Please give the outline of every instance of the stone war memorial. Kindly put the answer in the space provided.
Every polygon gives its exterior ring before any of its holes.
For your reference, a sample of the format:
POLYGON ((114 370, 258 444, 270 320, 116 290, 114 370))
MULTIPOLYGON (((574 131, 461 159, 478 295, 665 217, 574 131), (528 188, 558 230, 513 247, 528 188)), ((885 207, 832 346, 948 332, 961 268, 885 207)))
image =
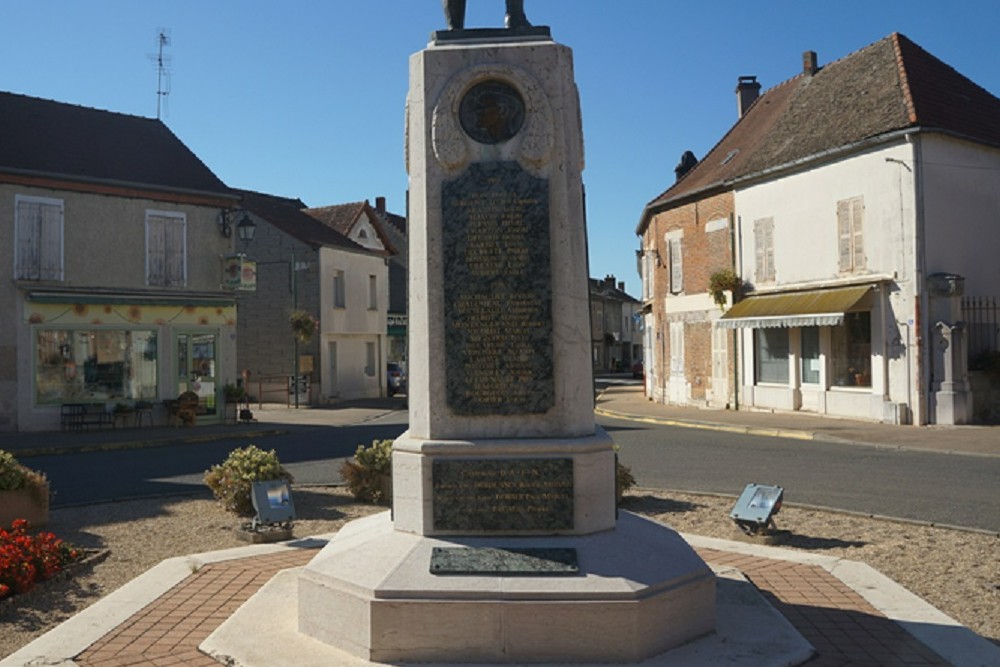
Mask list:
MULTIPOLYGON (((582 180, 584 157, 581 114, 570 49, 553 41, 549 28, 529 25, 521 2, 507 1, 508 28, 464 29, 464 2, 444 1, 447 29, 434 32, 427 47, 411 57, 406 120, 406 165, 409 177, 409 428, 393 445, 392 510, 349 523, 282 590, 294 595, 296 640, 287 643, 288 665, 392 663, 639 663, 715 632, 717 580, 711 569, 673 529, 616 508, 614 441, 595 423, 590 338, 587 247, 582 180)), ((245 665, 253 659, 219 648, 245 665)), ((269 583, 255 604, 267 605, 269 583)))
POLYGON ((394 442, 392 512, 350 523, 305 569, 299 579, 299 631, 360 657, 379 662, 633 662, 656 654, 714 630, 715 580, 709 568, 677 534, 661 525, 616 511, 614 442, 594 422, 582 172, 584 167, 582 123, 570 49, 551 40, 549 28, 528 26, 519 3, 506 3, 519 28, 464 30, 464 4, 444 2, 451 29, 434 33, 429 47, 411 57, 406 133, 410 193, 409 242, 409 430, 394 442))

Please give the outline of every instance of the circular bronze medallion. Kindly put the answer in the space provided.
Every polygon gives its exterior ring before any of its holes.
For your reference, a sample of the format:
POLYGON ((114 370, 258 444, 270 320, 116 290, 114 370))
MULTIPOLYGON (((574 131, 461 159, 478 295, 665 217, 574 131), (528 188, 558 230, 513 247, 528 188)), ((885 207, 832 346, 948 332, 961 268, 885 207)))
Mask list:
POLYGON ((475 141, 485 144, 496 144, 504 142, 514 137, 524 124, 525 116, 525 107, 523 99, 516 89, 501 81, 491 80, 477 84, 465 94, 460 104, 459 115, 462 128, 475 141))

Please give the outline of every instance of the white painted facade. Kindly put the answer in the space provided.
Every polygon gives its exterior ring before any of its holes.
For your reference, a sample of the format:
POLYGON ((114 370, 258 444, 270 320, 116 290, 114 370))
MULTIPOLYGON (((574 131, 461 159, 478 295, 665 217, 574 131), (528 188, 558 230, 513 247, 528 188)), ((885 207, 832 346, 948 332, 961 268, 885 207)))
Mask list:
POLYGON ((321 248, 319 252, 320 319, 319 362, 321 366, 321 401, 380 397, 385 393, 387 350, 386 324, 389 298, 387 258, 373 254, 352 252, 334 248, 321 248), (343 302, 340 306, 335 298, 335 280, 343 280, 343 302))
POLYGON ((802 360, 804 327, 788 328, 787 382, 762 382, 755 339, 763 329, 739 328, 741 405, 749 409, 799 410, 894 423, 965 423, 971 416, 964 357, 952 377, 944 378, 943 361, 949 350, 937 328, 938 321, 951 326, 960 316, 957 297, 945 298, 927 293, 927 277, 938 272, 965 276, 965 295, 994 294, 1000 282, 1000 264, 996 260, 1000 244, 1000 151, 937 135, 914 134, 815 167, 736 189, 737 235, 737 273, 752 285, 756 295, 870 284, 871 290, 852 310, 870 313, 871 362, 855 383, 833 373, 835 326, 818 326, 818 364, 807 369, 802 360), (863 203, 863 267, 844 272, 840 265, 837 202, 856 199, 863 203), (762 280, 757 275, 754 222, 772 219, 774 280, 762 280))

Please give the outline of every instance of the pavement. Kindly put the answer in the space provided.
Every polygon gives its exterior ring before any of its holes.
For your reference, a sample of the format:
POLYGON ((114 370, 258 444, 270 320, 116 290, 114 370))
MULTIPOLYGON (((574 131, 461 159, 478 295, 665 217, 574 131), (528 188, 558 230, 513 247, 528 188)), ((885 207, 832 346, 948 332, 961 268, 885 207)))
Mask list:
MULTIPOLYGON (((808 667, 859 665, 923 665, 1000 666, 1000 646, 974 633, 872 568, 855 561, 754 544, 687 535, 683 536, 716 572, 733 571, 750 582, 768 604, 788 621, 813 650, 808 667)), ((327 535, 276 545, 257 545, 219 552, 169 559, 0 662, 0 667, 24 667, 45 664, 67 667, 217 666, 199 647, 283 571, 303 567, 326 542, 327 535)), ((941 451, 979 456, 1000 456, 1000 426, 919 427, 897 426, 792 413, 729 411, 658 405, 645 399, 640 387, 622 378, 600 378, 595 410, 603 416, 696 428, 793 438, 834 441, 855 445, 941 451)), ((322 408, 296 408, 270 404, 254 408, 255 422, 177 428, 161 425, 95 431, 0 434, 0 447, 20 457, 76 451, 148 447, 231 437, 235 431, 248 435, 362 423, 406 408, 405 396, 388 399, 344 403, 322 408)), ((766 662, 752 656, 734 664, 801 664, 804 656, 785 662, 766 662)), ((717 664, 702 657, 681 664, 717 664)), ((326 664, 364 664, 348 660, 326 664)))

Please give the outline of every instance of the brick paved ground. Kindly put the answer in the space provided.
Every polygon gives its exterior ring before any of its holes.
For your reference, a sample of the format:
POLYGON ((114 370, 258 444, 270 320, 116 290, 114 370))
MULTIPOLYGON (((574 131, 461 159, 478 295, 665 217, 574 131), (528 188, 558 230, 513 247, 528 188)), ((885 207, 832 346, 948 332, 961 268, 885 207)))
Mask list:
MULTIPOLYGON (((712 565, 738 568, 819 652, 807 667, 901 666, 914 667, 947 666, 949 664, 871 606, 859 595, 821 567, 709 549, 698 549, 699 554, 712 565)), ((305 565, 316 552, 308 549, 207 564, 87 649, 75 661, 82 667, 217 667, 218 663, 199 652, 197 646, 279 570, 305 565)))

